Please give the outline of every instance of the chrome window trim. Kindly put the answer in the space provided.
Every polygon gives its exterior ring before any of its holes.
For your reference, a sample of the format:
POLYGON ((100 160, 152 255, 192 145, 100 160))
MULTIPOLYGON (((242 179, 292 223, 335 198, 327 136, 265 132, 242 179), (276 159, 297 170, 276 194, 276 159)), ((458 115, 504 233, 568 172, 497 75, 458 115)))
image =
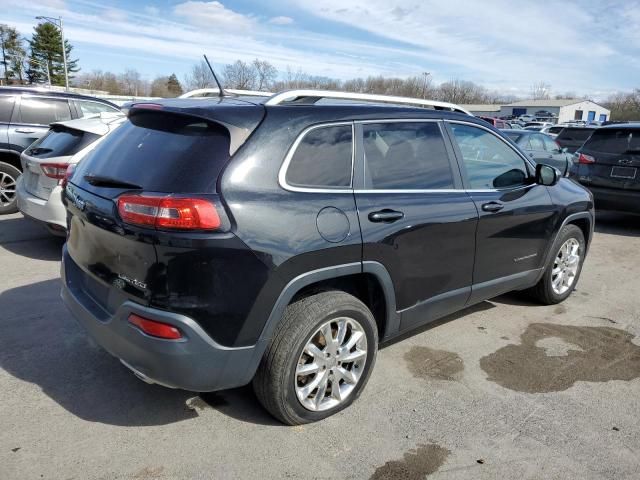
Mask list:
POLYGON ((303 130, 298 136, 290 148, 279 171, 278 178, 279 185, 284 189, 293 192, 316 193, 353 193, 353 185, 355 158, 355 126, 353 121, 343 121, 341 122, 331 122, 313 125, 303 130), (352 138, 351 165, 351 173, 349 187, 339 187, 333 188, 326 186, 320 186, 316 187, 310 186, 301 187, 288 184, 286 180, 286 175, 288 168, 299 145, 307 134, 312 131, 321 128, 337 126, 347 126, 351 126, 352 138))

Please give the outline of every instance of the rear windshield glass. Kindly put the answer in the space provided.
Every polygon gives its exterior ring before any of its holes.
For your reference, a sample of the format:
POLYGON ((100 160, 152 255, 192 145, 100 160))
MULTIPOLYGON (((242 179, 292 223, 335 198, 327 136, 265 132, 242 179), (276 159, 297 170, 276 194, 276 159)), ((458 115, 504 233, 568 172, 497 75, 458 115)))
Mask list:
POLYGON ((579 141, 585 141, 594 131, 594 129, 580 128, 564 128, 558 136, 558 139, 572 141, 572 140, 579 141))
POLYGON ((99 135, 73 129, 61 128, 52 129, 29 147, 26 154, 41 159, 73 155, 92 143, 99 138, 99 135))
POLYGON ((140 112, 135 113, 124 123, 101 142, 81 163, 76 176, 87 175, 103 176, 116 180, 138 185, 147 191, 181 193, 214 193, 218 175, 228 160, 230 141, 228 130, 220 125, 196 117, 162 112, 140 112))
POLYGON ((640 153, 640 130, 624 129, 604 129, 595 131, 589 141, 585 144, 584 148, 593 151, 616 154, 631 153, 640 153))

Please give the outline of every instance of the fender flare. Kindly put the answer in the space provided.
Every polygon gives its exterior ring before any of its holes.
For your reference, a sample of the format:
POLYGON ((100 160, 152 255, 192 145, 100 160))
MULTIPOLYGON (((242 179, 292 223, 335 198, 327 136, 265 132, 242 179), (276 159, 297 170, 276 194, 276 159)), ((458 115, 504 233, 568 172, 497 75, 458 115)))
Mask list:
POLYGON ((595 221, 594 216, 591 212, 585 211, 568 215, 563 221, 553 237, 553 239, 550 243, 546 254, 542 270, 536 281, 536 284, 544 274, 546 266, 549 262, 554 253, 552 249, 562 229, 573 220, 585 218, 589 221, 589 229, 590 231, 589 236, 586 240, 585 256, 587 253, 594 234, 595 221))
POLYGON ((400 315, 396 310, 395 292, 391 278, 387 270, 380 262, 366 261, 331 266, 306 272, 290 280, 283 289, 271 310, 258 341, 254 346, 254 352, 250 372, 248 372, 247 383, 253 377, 271 338, 287 307, 297 292, 307 286, 320 281, 356 274, 367 273, 374 275, 380 282, 384 293, 387 310, 387 315, 385 329, 385 339, 398 331, 400 324, 400 315))

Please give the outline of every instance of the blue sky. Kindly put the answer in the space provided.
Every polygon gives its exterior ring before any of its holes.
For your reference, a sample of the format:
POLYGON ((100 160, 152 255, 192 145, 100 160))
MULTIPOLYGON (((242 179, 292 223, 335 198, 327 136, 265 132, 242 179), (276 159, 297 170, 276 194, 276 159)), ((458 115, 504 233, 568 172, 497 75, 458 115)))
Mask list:
POLYGON ((26 37, 31 35, 36 15, 63 16, 66 36, 73 44, 83 72, 98 69, 120 72, 133 67, 149 80, 160 74, 176 73, 181 80, 205 52, 218 68, 237 59, 250 60, 256 57, 270 61, 283 73, 288 69, 341 79, 378 74, 406 77, 428 71, 436 84, 456 77, 472 81, 503 92, 526 97, 532 84, 543 80, 551 84, 553 93, 571 92, 600 99, 615 91, 640 87, 640 1, 570 0, 529 1, 525 0, 286 0, 255 1, 243 0, 200 1, 192 0, 128 1, 56 0, 0 0, 0 22, 15 26, 26 37))

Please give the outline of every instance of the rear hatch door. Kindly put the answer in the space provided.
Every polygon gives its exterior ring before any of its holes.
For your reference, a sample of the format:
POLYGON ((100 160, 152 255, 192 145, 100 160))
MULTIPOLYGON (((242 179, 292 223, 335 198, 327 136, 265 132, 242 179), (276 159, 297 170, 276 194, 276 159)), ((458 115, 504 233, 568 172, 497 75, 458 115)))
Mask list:
POLYGON ((574 153, 581 147, 594 131, 596 129, 577 127, 565 127, 556 138, 556 142, 563 148, 567 148, 568 153, 574 153))
POLYGON ((166 293, 158 290, 166 283, 166 266, 158 262, 157 247, 159 236, 167 234, 150 227, 139 227, 123 222, 118 212, 117 201, 122 194, 183 195, 188 194, 215 195, 218 176, 230 158, 230 130, 215 121, 174 108, 170 111, 137 108, 130 111, 128 120, 102 140, 78 165, 67 187, 65 196, 68 212, 68 234, 67 249, 75 267, 84 271, 82 288, 104 309, 112 313, 127 299, 145 305, 149 305, 153 297, 166 293))
POLYGON ((581 178, 587 178, 590 184, 595 186, 633 190, 640 190, 640 128, 631 128, 627 127, 611 128, 607 127, 595 131, 579 152, 592 158, 595 163, 587 164, 579 164, 579 174, 581 178))

